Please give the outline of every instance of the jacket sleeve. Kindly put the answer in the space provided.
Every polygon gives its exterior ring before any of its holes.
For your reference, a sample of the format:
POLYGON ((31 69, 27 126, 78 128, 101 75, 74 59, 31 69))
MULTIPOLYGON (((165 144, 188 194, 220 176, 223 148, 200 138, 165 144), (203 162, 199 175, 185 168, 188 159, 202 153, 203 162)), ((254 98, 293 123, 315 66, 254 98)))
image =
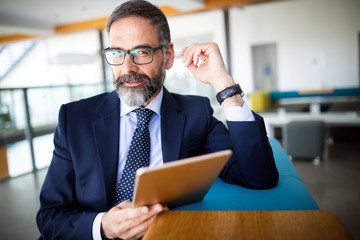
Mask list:
POLYGON ((236 184, 249 188, 256 189, 268 189, 276 186, 279 178, 278 170, 277 170, 274 159, 273 152, 268 140, 263 118, 255 113, 254 112, 255 121, 245 122, 234 122, 228 121, 227 123, 233 150, 233 155, 219 176, 226 182, 236 184))
POLYGON ((55 149, 53 153, 53 157, 41 190, 40 197, 40 209, 37 214, 37 224, 42 236, 39 239, 92 239, 92 223, 97 213, 85 210, 78 203, 76 197, 75 174, 73 164, 67 142, 66 117, 66 108, 62 105, 59 115, 59 123, 55 131, 54 140, 55 149))
POLYGON ((208 99, 203 100, 204 113, 207 115, 207 132, 203 152, 206 153, 228 149, 233 150, 233 155, 223 169, 220 176, 225 182, 242 186, 247 188, 256 189, 268 189, 276 186, 278 181, 279 175, 275 163, 271 146, 268 140, 263 118, 254 112, 255 121, 227 121, 227 129, 224 124, 213 117, 213 110, 208 99))

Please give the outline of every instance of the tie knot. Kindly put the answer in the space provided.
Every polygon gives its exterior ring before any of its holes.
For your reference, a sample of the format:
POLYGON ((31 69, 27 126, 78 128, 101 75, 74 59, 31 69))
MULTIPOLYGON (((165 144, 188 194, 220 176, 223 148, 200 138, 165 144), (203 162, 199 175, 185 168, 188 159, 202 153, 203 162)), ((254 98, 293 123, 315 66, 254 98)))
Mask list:
POLYGON ((152 110, 145 108, 139 108, 134 110, 132 110, 136 113, 137 119, 137 126, 144 125, 148 125, 152 115, 154 112, 152 110))

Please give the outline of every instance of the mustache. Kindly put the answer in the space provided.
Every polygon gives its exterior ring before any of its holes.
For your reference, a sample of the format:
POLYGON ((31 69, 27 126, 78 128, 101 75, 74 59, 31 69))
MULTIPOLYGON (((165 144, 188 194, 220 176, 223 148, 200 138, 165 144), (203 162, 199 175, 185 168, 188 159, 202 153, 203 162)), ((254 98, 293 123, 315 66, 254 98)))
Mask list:
POLYGON ((140 74, 134 73, 132 74, 128 74, 119 76, 116 82, 120 83, 125 82, 134 82, 143 81, 148 83, 152 80, 146 75, 144 74, 140 74))

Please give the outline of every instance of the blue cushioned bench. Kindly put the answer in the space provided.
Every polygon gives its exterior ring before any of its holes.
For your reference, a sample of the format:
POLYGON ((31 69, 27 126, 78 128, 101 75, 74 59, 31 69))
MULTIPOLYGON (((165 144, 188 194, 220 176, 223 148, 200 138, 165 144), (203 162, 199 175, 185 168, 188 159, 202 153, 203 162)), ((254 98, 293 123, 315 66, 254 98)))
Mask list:
POLYGON ((236 185, 228 184, 219 178, 214 183, 209 191, 203 200, 203 201, 175 208, 178 210, 319 210, 318 206, 305 186, 293 165, 282 147, 278 141, 274 139, 270 139, 270 143, 273 149, 276 164, 280 175, 278 184, 275 188, 267 190, 253 190, 241 187, 236 185))
POLYGON ((321 97, 325 98, 328 97, 360 97, 360 88, 358 87, 355 87, 351 88, 346 88, 328 89, 324 89, 305 91, 307 90, 299 91, 274 91, 270 92, 271 100, 273 101, 277 101, 282 99, 297 98, 321 97))

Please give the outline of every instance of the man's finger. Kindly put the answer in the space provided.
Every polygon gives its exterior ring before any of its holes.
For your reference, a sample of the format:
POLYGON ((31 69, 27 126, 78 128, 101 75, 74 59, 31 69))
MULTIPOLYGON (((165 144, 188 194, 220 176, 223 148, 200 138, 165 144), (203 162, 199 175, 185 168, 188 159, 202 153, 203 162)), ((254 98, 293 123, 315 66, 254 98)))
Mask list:
POLYGON ((145 206, 137 208, 128 208, 122 209, 118 208, 115 213, 115 217, 117 222, 122 222, 127 221, 138 218, 149 212, 149 208, 145 206))
POLYGON ((122 226, 125 228, 122 230, 126 230, 123 235, 117 237, 128 239, 138 239, 142 237, 146 232, 150 226, 151 224, 159 213, 160 212, 158 212, 151 216, 147 216, 147 218, 141 219, 141 221, 140 222, 136 222, 136 220, 129 222, 125 225, 127 226, 122 226))
POLYGON ((124 200, 124 201, 118 204, 117 206, 121 208, 121 209, 130 208, 131 208, 132 202, 128 200, 124 200))
POLYGON ((149 212, 140 216, 136 218, 131 219, 122 222, 117 225, 117 229, 116 231, 117 237, 121 238, 132 239, 133 237, 138 235, 141 236, 145 233, 154 219, 160 212, 164 210, 164 209, 161 205, 157 205, 149 208, 149 212))

